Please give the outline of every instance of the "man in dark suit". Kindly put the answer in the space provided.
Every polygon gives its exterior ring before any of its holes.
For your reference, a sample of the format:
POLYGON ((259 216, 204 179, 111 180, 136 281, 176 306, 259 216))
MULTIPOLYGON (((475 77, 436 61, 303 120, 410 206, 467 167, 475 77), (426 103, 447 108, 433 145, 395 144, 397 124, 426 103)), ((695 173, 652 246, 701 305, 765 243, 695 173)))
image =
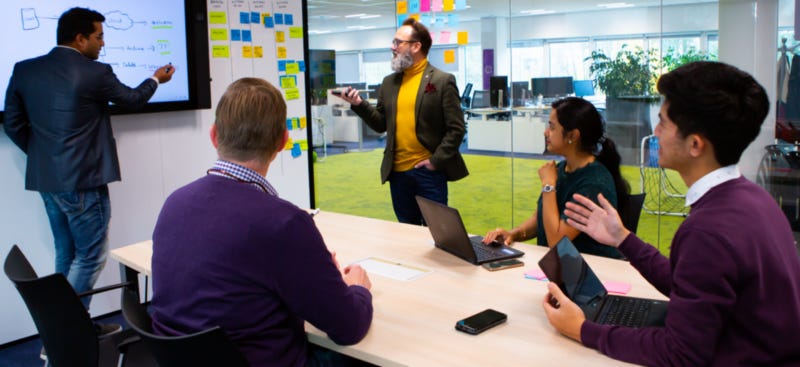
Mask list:
POLYGON ((382 183, 389 181, 394 210, 399 221, 404 223, 423 224, 423 219, 414 197, 418 195, 447 204, 447 181, 456 181, 468 175, 467 167, 459 151, 466 130, 460 103, 460 97, 454 76, 437 69, 428 63, 427 55, 433 41, 427 27, 409 17, 397 31, 392 42, 392 68, 395 72, 384 79, 378 94, 377 105, 373 106, 361 98, 356 90, 348 88, 341 97, 350 104, 353 111, 362 118, 367 125, 377 132, 388 132, 381 170, 382 183))
MULTIPOLYGON (((4 130, 13 142, 27 154, 26 189, 41 192, 55 241, 56 271, 65 275, 78 293, 92 288, 103 268, 108 250, 107 231, 110 214, 110 207, 107 183, 120 180, 120 169, 110 121, 109 102, 131 109, 142 107, 154 93, 159 84, 170 80, 175 70, 169 65, 161 67, 152 76, 132 90, 117 79, 110 66, 96 61, 103 46, 103 15, 92 10, 81 8, 72 8, 59 17, 57 33, 58 46, 45 55, 16 63, 10 80, 6 96, 4 130)), ((81 299, 88 308, 90 298, 86 297, 81 299)))

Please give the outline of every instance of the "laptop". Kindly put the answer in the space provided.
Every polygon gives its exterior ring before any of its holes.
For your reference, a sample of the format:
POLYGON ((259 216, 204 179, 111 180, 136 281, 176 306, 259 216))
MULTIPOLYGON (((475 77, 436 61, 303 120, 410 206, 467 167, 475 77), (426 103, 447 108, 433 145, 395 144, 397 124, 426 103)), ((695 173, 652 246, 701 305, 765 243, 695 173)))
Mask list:
POLYGON ((664 326, 667 310, 668 301, 613 295, 609 295, 604 286, 569 239, 564 236, 539 262, 539 266, 550 281, 555 282, 568 297, 582 309, 587 319, 602 324, 633 327, 664 326))
POLYGON ((478 265, 489 262, 520 257, 525 253, 498 242, 487 245, 482 243, 483 236, 469 236, 465 228, 462 220, 457 210, 435 201, 419 196, 415 196, 424 219, 433 237, 435 246, 473 264, 478 265))

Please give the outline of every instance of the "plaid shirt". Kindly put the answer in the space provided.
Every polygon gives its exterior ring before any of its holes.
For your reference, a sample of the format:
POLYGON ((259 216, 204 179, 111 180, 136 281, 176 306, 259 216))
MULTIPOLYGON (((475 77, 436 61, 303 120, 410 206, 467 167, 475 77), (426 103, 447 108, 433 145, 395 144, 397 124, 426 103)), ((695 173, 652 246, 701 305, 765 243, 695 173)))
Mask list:
POLYGON ((248 183, 256 187, 262 191, 273 196, 278 197, 278 193, 265 178, 249 168, 230 162, 218 159, 212 168, 207 171, 208 174, 224 177, 245 183, 248 183))

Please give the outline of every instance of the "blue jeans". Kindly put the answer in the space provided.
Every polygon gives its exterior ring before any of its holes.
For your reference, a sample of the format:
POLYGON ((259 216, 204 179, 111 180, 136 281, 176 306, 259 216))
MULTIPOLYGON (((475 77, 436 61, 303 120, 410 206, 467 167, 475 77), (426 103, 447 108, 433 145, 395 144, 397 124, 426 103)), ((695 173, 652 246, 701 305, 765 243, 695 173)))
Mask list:
MULTIPOLYGON (((41 192, 55 242, 55 270, 65 276, 77 293, 92 289, 100 274, 105 264, 108 251, 107 231, 110 218, 110 200, 107 186, 103 185, 97 188, 72 192, 41 192)), ((91 298, 87 296, 80 299, 88 310, 91 298)))
POLYGON ((434 171, 421 167, 402 172, 392 172, 389 177, 391 194, 394 210, 399 222, 420 225, 424 225, 425 223, 415 198, 416 194, 446 205, 448 198, 447 178, 441 171, 434 171))

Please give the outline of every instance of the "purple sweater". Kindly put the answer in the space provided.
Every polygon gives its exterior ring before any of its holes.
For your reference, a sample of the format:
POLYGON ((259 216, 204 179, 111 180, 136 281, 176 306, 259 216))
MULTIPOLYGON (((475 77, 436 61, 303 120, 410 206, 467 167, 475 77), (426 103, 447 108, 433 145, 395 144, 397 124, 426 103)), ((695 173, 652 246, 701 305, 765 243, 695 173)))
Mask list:
POLYGON ((217 325, 221 326, 245 355, 252 366, 304 366, 307 355, 307 341, 304 329, 305 319, 324 332, 337 344, 355 344, 364 337, 370 326, 373 312, 371 294, 366 288, 346 285, 310 216, 289 202, 262 192, 253 186, 222 177, 209 175, 175 191, 166 201, 159 216, 153 235, 153 325, 155 332, 164 335, 178 335, 200 331, 217 325))
POLYGON ((609 326, 586 321, 581 328, 581 339, 584 345, 594 348, 613 358, 639 364, 657 366, 728 366, 751 365, 779 366, 800 365, 800 262, 788 221, 771 196, 758 186, 741 177, 715 186, 693 205, 690 215, 680 226, 673 239, 670 258, 665 258, 653 247, 643 242, 631 233, 618 248, 641 274, 661 292, 670 298, 665 327, 633 328, 609 326))

